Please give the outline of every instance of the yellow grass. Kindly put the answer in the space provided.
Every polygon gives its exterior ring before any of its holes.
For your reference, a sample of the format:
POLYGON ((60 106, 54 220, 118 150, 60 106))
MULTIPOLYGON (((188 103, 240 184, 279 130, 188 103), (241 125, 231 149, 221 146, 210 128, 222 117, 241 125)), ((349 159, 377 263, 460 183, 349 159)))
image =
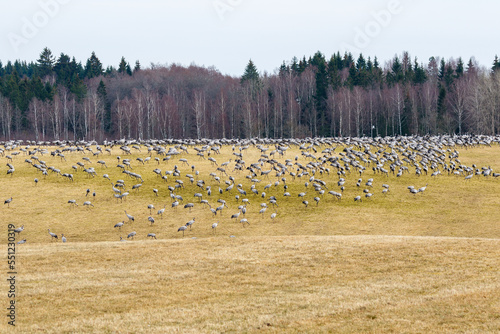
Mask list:
MULTIPOLYGON (((16 240, 27 239, 27 244, 16 246, 17 282, 17 331, 50 333, 73 332, 235 332, 267 332, 406 333, 494 333, 500 331, 500 227, 498 216, 500 197, 500 179, 475 177, 469 183, 461 177, 444 175, 435 178, 405 174, 400 178, 374 175, 369 166, 362 180, 374 177, 373 197, 360 203, 352 201, 365 187, 355 187, 359 174, 346 175, 346 189, 340 202, 325 193, 317 207, 313 199, 318 194, 304 184, 311 175, 294 179, 287 175, 289 198, 283 198, 283 183, 266 191, 268 197, 274 194, 278 199, 277 217, 271 221, 272 205, 262 217, 258 212, 264 200, 260 194, 266 184, 275 182, 274 172, 269 179, 257 175, 259 195, 251 193, 247 171, 232 173, 234 161, 226 169, 247 192, 250 203, 246 217, 251 224, 245 227, 229 216, 237 211, 236 190, 218 195, 218 184, 209 175, 216 167, 196 156, 193 150, 158 165, 152 160, 144 166, 134 159, 148 156, 144 147, 127 157, 115 146, 112 155, 103 154, 98 157, 87 154, 99 176, 91 178, 70 168, 85 156, 80 153, 65 153, 67 162, 51 156, 37 156, 46 163, 74 176, 74 183, 54 174, 44 177, 23 160, 30 156, 14 156, 15 175, 5 175, 7 158, 0 158, 0 199, 14 198, 9 207, 2 205, 0 212, 5 227, 0 240, 6 242, 8 223, 26 227, 16 240), (144 183, 137 193, 130 189, 135 182, 118 169, 116 155, 132 159, 132 171, 142 175, 144 183), (113 198, 111 182, 101 176, 108 173, 112 181, 124 179, 130 194, 122 203, 113 198), (229 207, 215 217, 192 196, 200 191, 213 207, 220 206, 216 199, 225 198, 229 207), (171 208, 168 187, 177 179, 183 180, 186 187, 176 192, 185 199, 176 210, 171 208), (184 174, 193 174, 191 164, 212 189, 212 197, 188 181, 184 174), (153 173, 153 169, 172 170, 175 163, 181 171, 181 177, 169 176, 165 183, 153 173), (121 231, 112 226, 126 218, 124 210, 135 216, 135 222, 125 224, 121 231), (68 237, 68 243, 52 242, 48 230, 68 237), (194 217, 197 221, 183 236, 176 230, 194 217), (414 196, 408 192, 407 186, 423 187, 428 183, 427 190, 414 196), (148 204, 154 204, 154 226, 148 222, 148 204), (117 241, 132 231, 138 232, 135 240, 117 241), (305 191, 309 206, 305 207, 296 195, 305 191), (382 183, 390 184, 390 193, 382 195, 382 183), (146 233, 156 232, 158 240, 146 240, 146 233), (96 192, 95 198, 85 196, 87 187, 96 192), (86 209, 82 204, 89 199, 96 207, 86 209), (155 212, 165 205, 166 210, 162 219, 155 212), (66 202, 74 198, 80 206, 73 208, 66 202), (191 212, 182 205, 189 202, 196 204, 191 212), (105 160, 109 168, 102 168, 95 162, 105 160), (188 158, 189 167, 179 162, 179 158, 188 158), (215 234, 211 227, 213 222, 220 222, 215 234), (154 195, 152 188, 158 188, 160 197, 154 195), (36 176, 41 181, 35 186, 33 180, 36 176)), ((487 166, 500 171, 500 147, 459 149, 461 164, 487 166)), ((328 189, 338 191, 336 170, 330 167, 332 173, 314 176, 327 182, 328 189)), ((247 165, 258 160, 260 153, 254 147, 242 152, 247 165)), ((219 164, 234 158, 230 147, 222 147, 222 155, 213 155, 219 164)), ((304 166, 308 161, 293 147, 284 157, 276 157, 280 162, 297 156, 304 166)), ((220 187, 225 190, 228 177, 217 172, 221 179, 220 187)), ((0 323, 0 331, 8 332, 6 319, 0 323)), ((6 286, 0 301, 7 306, 6 286)), ((272 168, 266 163, 263 170, 272 168)))

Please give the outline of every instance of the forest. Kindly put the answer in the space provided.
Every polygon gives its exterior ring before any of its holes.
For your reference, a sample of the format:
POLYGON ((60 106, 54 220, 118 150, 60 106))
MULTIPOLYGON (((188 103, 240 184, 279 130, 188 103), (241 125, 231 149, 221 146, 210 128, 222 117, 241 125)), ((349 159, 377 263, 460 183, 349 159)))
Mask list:
POLYGON ((187 67, 176 64, 152 64, 144 69, 138 60, 132 67, 123 56, 117 66, 104 67, 94 51, 84 64, 63 52, 57 58, 49 48, 44 48, 35 62, 17 61, 0 62, 0 140, 25 139, 39 141, 62 140, 93 140, 98 141, 127 138, 141 139, 190 138, 282 138, 461 134, 479 134, 494 135, 500 133, 500 62, 496 56, 491 67, 481 66, 472 57, 465 63, 462 58, 445 60, 439 57, 431 57, 424 63, 404 52, 381 64, 377 58, 337 53, 328 58, 319 51, 308 58, 293 58, 277 67, 273 74, 260 72, 251 59, 238 77, 223 75, 214 67, 203 67, 193 64, 187 67))

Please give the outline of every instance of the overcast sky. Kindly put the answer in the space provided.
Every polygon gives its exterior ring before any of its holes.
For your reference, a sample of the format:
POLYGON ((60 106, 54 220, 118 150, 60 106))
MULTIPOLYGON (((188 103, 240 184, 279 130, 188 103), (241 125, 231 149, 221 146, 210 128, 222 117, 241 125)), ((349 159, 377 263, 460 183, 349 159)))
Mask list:
POLYGON ((260 0, 85 0, 21 0, 4 2, 4 8, 0 13, 0 60, 5 64, 7 60, 17 59, 35 61, 44 47, 48 46, 57 57, 62 51, 84 63, 93 50, 104 65, 117 67, 122 56, 133 65, 138 59, 144 67, 152 63, 215 66, 221 73, 240 76, 251 57, 259 71, 273 73, 283 61, 290 61, 293 56, 308 57, 319 50, 328 57, 338 51, 351 51, 356 58, 361 51, 365 57, 377 56, 381 64, 405 50, 425 64, 430 56, 464 58, 465 63, 473 55, 481 65, 490 67, 496 54, 500 54, 500 2, 496 0, 467 1, 463 0, 307 0, 268 1, 260 0))

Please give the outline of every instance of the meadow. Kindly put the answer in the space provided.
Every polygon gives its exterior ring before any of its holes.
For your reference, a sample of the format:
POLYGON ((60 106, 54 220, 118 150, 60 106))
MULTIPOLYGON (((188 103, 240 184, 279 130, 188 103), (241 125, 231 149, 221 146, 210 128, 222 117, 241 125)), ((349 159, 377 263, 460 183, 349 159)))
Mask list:
MULTIPOLYGON (((0 158, 0 200, 13 199, 0 208, 4 229, 0 241, 7 243, 8 223, 25 229, 15 236, 17 242, 26 239, 25 244, 16 244, 17 294, 16 331, 49 333, 80 332, 96 333, 173 332, 188 333, 239 332, 432 333, 496 333, 500 330, 500 227, 498 216, 500 197, 500 178, 480 175, 487 168, 500 171, 500 148, 498 144, 489 145, 440 147, 445 164, 437 164, 438 176, 416 175, 414 166, 405 162, 399 164, 409 169, 400 176, 373 171, 374 163, 361 163, 366 168, 361 174, 353 167, 339 175, 339 169, 320 158, 346 158, 346 148, 363 153, 363 147, 345 143, 326 144, 304 146, 292 145, 283 153, 271 155, 275 145, 223 145, 218 154, 208 149, 201 155, 196 154, 203 144, 187 145, 187 153, 178 148, 179 155, 158 154, 144 145, 130 146, 130 155, 116 146, 103 146, 100 154, 95 145, 81 145, 82 151, 64 151, 68 146, 42 146, 46 151, 31 152, 37 145, 9 147, 0 158), (45 166, 73 175, 73 181, 49 170, 46 175, 32 165, 45 161, 45 166), (123 179, 128 196, 119 200, 111 187, 123 179), (130 166, 124 169, 141 175, 143 181, 128 176, 117 165, 130 158, 130 166), (75 169, 77 162, 95 168, 96 176, 91 176, 81 168, 75 169), (245 164, 241 171, 234 170, 238 158, 234 153, 241 154, 245 164), (276 161, 288 167, 286 172, 276 177, 276 161), (470 180, 465 180, 465 166, 478 171, 470 180), (183 232, 177 230, 194 218, 195 222, 183 232), (183 197, 174 209, 172 194, 183 197), (407 186, 426 189, 412 195, 407 186), (237 207, 244 204, 243 199, 248 199, 245 215, 237 207), (330 195, 329 191, 341 192, 342 200, 330 195), (443 169, 456 161, 455 172, 443 169), (321 161, 315 168, 297 168, 321 161), (339 187, 339 178, 345 179, 344 190, 339 187), (224 207, 214 214, 208 207, 224 207), (59 236, 57 240, 49 236, 48 229, 59 236), (275 196, 277 207, 269 202, 270 196, 275 196), (16 169, 8 175, 8 162, 16 169), (209 205, 200 203, 199 192, 209 205), (255 163, 253 174, 246 168, 255 163), (155 233, 156 239, 148 238, 147 233, 155 233), (124 211, 135 217, 130 222, 124 211), (369 178, 374 179, 371 186, 365 185, 369 178), (203 188, 196 185, 199 180, 204 180, 203 188), (49 154, 58 150, 65 156, 49 154), (226 161, 225 172, 218 170, 226 161), (260 172, 272 170, 267 177, 260 172), (237 191, 239 184, 246 196, 237 191), (123 228, 113 227, 123 221, 123 228), (183 208, 191 202, 194 208, 183 208), (82 205, 89 200, 93 206, 82 205), (359 195, 363 201, 353 201, 359 195)), ((397 152, 402 160, 409 147, 371 146, 372 152, 397 152)), ((0 325, 1 332, 12 331, 5 318, 0 325)), ((8 306, 6 285, 1 304, 8 306)), ((168 151, 175 144, 161 145, 168 151)))

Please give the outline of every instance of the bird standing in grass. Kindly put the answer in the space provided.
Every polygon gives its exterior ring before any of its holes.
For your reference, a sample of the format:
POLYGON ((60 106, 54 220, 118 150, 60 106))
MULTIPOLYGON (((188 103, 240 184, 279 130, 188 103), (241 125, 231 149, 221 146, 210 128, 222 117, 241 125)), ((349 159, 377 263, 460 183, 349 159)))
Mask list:
POLYGON ((21 226, 21 227, 14 229, 14 232, 19 234, 20 233, 24 230, 24 225, 21 226))
POLYGON ((215 235, 216 233, 216 229, 218 225, 218 222, 214 223, 212 225, 212 230, 215 235))
POLYGON ((61 234, 61 239, 63 243, 66 243, 67 241, 66 236, 65 238, 64 234, 61 234))
POLYGON ((133 216, 129 214, 125 211, 124 211, 127 217, 129 222, 131 221, 135 221, 134 216, 133 216))
POLYGON ((135 230, 134 232, 129 233, 127 236, 127 238, 132 238, 133 239, 136 234, 135 230))
POLYGON ((184 238, 184 233, 187 228, 187 226, 182 226, 178 228, 178 232, 181 231, 183 232, 183 236, 184 238))
POLYGON ((51 233, 49 228, 48 231, 48 232, 51 237, 51 240, 58 239, 58 238, 57 234, 56 234, 52 232, 51 233))
POLYGON ((9 205, 7 206, 10 207, 10 203, 11 203, 13 199, 11 196, 10 198, 5 200, 4 202, 4 206, 5 204, 9 205))

